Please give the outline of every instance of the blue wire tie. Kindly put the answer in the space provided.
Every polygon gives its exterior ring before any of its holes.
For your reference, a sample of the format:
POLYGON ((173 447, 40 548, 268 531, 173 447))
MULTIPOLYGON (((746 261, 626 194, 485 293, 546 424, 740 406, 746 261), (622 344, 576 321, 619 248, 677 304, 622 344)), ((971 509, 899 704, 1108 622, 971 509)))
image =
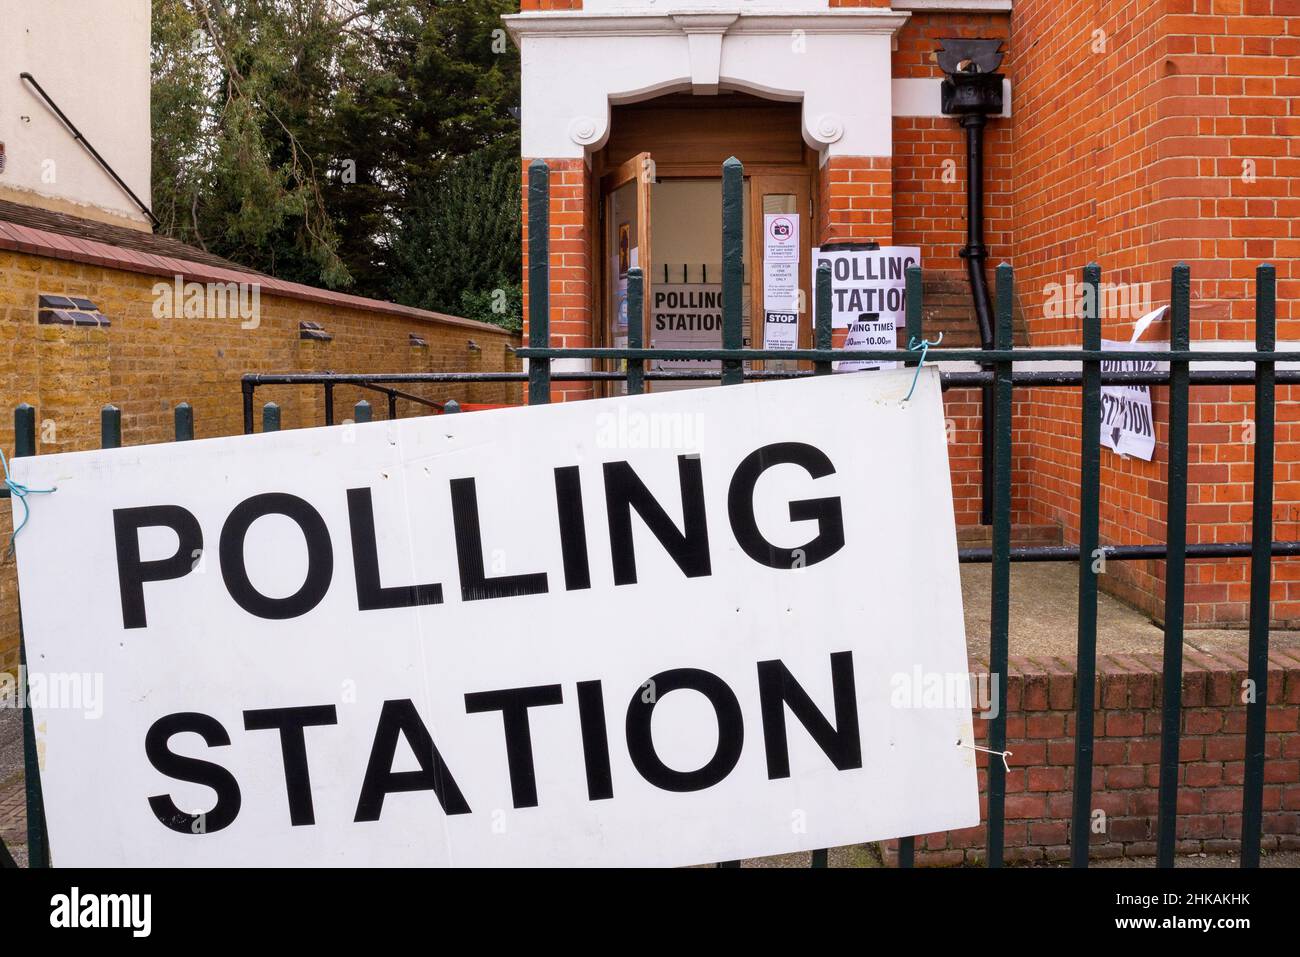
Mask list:
POLYGON ((928 351, 931 346, 937 346, 942 342, 943 333, 942 330, 935 341, 910 339, 908 347, 909 351, 920 351, 921 355, 917 365, 913 381, 908 393, 903 402, 909 401, 915 389, 921 369, 924 365, 928 351))
POLYGON ((22 519, 12 532, 9 542, 8 554, 12 554, 14 550, 14 543, 17 535, 27 523, 30 516, 29 507, 25 499, 28 494, 50 494, 57 490, 57 487, 46 489, 33 489, 14 481, 10 474, 8 462, 1 448, 0 450, 0 463, 3 467, 4 475, 4 486, 8 488, 13 496, 17 498, 23 509, 23 515, 22 519))

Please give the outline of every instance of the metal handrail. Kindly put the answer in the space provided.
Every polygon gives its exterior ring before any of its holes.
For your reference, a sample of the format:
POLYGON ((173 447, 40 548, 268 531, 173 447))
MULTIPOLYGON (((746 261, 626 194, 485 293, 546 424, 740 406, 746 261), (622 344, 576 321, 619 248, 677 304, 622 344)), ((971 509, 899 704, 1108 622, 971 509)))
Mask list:
POLYGON ((162 224, 151 210, 135 193, 64 113, 34 77, 31 73, 25 71, 20 73, 20 78, 29 83, 72 134, 75 140, 81 144, 148 218, 155 229, 162 224))

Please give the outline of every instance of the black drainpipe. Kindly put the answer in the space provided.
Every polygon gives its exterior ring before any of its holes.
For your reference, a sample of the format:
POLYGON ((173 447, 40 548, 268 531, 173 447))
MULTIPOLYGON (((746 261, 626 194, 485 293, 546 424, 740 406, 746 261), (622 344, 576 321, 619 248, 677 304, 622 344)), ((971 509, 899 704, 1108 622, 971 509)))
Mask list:
MULTIPOLYGON (((1001 40, 965 39, 943 39, 937 52, 938 63, 946 75, 941 88, 941 109, 944 114, 958 117, 966 139, 967 193, 967 243, 960 253, 966 263, 968 279, 982 348, 989 351, 994 346, 992 304, 985 274, 983 152, 984 131, 988 116, 1000 114, 1003 108, 1002 89, 1003 75, 996 72, 1002 61, 1001 40)), ((992 525, 994 408, 992 386, 982 388, 982 413, 981 520, 984 525, 992 525)))

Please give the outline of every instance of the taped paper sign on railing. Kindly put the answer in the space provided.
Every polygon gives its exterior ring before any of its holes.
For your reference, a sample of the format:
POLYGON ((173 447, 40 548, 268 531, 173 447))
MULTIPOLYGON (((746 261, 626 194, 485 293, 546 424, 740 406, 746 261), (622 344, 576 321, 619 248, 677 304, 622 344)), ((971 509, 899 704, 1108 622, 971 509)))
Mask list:
MULTIPOLYGON (((897 348, 897 330, 905 327, 905 272, 908 267, 921 265, 919 247, 885 247, 878 249, 813 249, 812 254, 812 287, 816 289, 816 272, 821 262, 829 262, 832 270, 832 308, 833 328, 847 330, 843 348, 847 350, 891 350, 897 348)), ((847 360, 834 363, 835 372, 848 372, 897 367, 897 362, 847 360)))
MULTIPOLYGON (((1100 444, 1122 455, 1132 455, 1147 461, 1153 458, 1155 446, 1154 419, 1150 386, 1137 384, 1103 386, 1101 390, 1102 411, 1100 429, 1100 444)), ((1155 351, 1169 349, 1169 342, 1139 342, 1143 333, 1167 312, 1169 306, 1163 306, 1143 316, 1136 323, 1129 343, 1102 339, 1102 351, 1155 351)), ((1167 371, 1169 363, 1146 359, 1102 361, 1102 373, 1137 373, 1167 371)))
POLYGON ((17 459, 17 481, 58 490, 37 500, 16 546, 29 662, 36 670, 104 676, 102 714, 39 705, 46 815, 55 865, 688 864, 804 850, 974 826, 979 816, 955 529, 938 373, 925 367, 911 402, 901 405, 914 371, 765 384, 17 459), (887 459, 898 495, 879 497, 871 481, 887 459), (922 675, 925 693, 899 695, 922 675), (831 408, 854 418, 847 432, 831 408))

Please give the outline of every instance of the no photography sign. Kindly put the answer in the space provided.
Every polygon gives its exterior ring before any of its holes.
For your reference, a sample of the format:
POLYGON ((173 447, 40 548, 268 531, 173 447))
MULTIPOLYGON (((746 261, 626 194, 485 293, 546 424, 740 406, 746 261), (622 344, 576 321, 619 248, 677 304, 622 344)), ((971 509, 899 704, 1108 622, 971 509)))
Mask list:
POLYGON ((102 713, 36 706, 51 855, 55 865, 681 865, 804 850, 970 826, 979 822, 969 697, 898 701, 898 676, 967 674, 951 490, 937 373, 925 368, 909 402, 910 370, 26 458, 13 463, 16 481, 57 492, 28 499, 32 517, 16 540, 28 662, 34 672, 103 675, 102 713))

